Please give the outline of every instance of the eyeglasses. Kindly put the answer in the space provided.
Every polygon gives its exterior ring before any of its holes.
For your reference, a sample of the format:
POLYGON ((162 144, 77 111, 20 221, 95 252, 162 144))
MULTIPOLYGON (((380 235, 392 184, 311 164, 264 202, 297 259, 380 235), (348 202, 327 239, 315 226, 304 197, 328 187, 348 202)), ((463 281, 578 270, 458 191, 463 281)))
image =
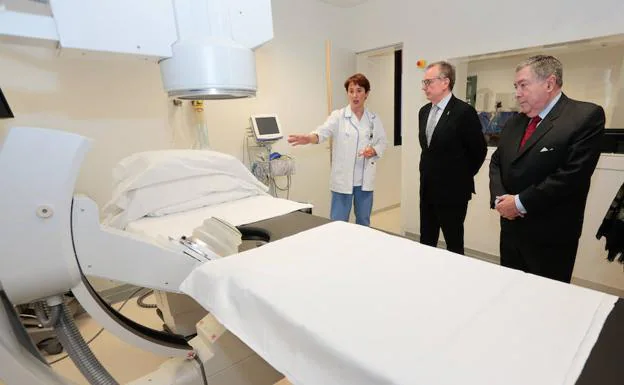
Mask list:
POLYGON ((421 82, 423 87, 428 87, 432 82, 436 80, 443 79, 443 77, 439 76, 438 77, 427 79, 422 80, 421 82))

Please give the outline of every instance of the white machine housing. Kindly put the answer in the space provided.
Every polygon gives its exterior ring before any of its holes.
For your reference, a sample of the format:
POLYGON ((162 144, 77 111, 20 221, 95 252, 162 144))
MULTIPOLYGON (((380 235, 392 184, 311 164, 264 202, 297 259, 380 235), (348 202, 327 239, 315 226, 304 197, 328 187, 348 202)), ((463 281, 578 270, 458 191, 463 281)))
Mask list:
POLYGON ((0 202, 0 227, 3 231, 0 241, 0 282, 12 304, 24 304, 72 291, 83 307, 101 325, 121 339, 143 349, 167 356, 185 356, 189 350, 185 342, 171 343, 148 338, 144 335, 121 324, 93 292, 83 274, 129 283, 139 286, 176 292, 181 282, 191 270, 204 262, 189 255, 173 243, 158 242, 100 225, 98 207, 88 197, 73 197, 74 185, 84 156, 90 145, 90 140, 75 134, 45 129, 20 127, 11 129, 4 141, 0 155, 0 175, 3 181, 0 185, 0 193, 3 198, 0 202), (111 247, 124 252, 111 253, 111 247), (151 266, 142 270, 137 266, 151 266))
POLYGON ((90 141, 77 135, 37 129, 11 130, 5 139, 0 155, 0 173, 4 181, 0 185, 0 228, 4 230, 0 240, 0 248, 5 254, 1 258, 14 261, 11 269, 0 269, 0 281, 12 302, 16 304, 27 303, 49 295, 66 292, 80 281, 80 271, 74 254, 71 230, 71 208, 74 185, 83 158, 90 146, 90 141), (36 237, 38 248, 32 249, 31 237, 36 237))
POLYGON ((163 86, 169 96, 184 99, 221 99, 254 96, 257 88, 254 50, 273 38, 273 30, 270 0, 108 0, 104 1, 88 0, 49 0, 51 16, 38 15, 0 9, 0 39, 19 44, 36 44, 52 47, 57 46, 61 55, 86 56, 96 59, 104 59, 133 57, 160 63, 163 86))

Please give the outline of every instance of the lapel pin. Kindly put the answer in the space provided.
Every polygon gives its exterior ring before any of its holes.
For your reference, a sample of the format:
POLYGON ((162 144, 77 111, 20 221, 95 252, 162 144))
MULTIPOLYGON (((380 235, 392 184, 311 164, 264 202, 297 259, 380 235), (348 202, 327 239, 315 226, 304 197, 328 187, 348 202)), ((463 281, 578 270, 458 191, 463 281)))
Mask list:
POLYGON ((447 116, 451 115, 450 114, 450 111, 447 111, 447 116))

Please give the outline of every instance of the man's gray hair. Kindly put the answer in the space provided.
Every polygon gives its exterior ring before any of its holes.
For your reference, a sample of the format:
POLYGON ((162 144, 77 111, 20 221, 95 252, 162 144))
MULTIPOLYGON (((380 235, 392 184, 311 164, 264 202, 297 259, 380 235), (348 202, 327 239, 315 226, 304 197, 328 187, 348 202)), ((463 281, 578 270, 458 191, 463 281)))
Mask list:
POLYGON ((561 62, 555 57, 547 55, 535 55, 537 56, 532 56, 518 64, 515 71, 517 72, 528 66, 529 66, 540 80, 544 80, 553 75, 555 76, 556 84, 561 88, 563 84, 563 70, 561 62))
POLYGON ((426 70, 436 66, 440 67, 439 68, 439 74, 440 78, 445 79, 443 78, 449 79, 449 88, 452 92, 455 82, 455 70, 454 66, 449 63, 445 61, 438 61, 427 65, 426 70))

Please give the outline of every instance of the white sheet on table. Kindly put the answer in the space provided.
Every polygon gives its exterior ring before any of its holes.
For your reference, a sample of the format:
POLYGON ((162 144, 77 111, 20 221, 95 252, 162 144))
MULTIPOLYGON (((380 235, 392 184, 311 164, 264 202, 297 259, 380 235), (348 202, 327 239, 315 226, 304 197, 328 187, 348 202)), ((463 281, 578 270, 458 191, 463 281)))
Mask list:
POLYGON ((211 312, 228 328, 271 364, 298 385, 366 384, 479 384, 534 385, 574 384, 617 297, 519 272, 426 246, 360 226, 334 222, 234 256, 207 263, 192 272, 180 288, 211 312))
POLYGON ((153 237, 170 237, 178 238, 183 235, 191 235, 194 229, 203 224, 204 220, 211 217, 217 217, 237 226, 271 218, 306 208, 311 208, 312 205, 269 196, 254 196, 238 200, 200 208, 195 210, 173 214, 161 217, 148 217, 129 223, 125 230, 153 237))

